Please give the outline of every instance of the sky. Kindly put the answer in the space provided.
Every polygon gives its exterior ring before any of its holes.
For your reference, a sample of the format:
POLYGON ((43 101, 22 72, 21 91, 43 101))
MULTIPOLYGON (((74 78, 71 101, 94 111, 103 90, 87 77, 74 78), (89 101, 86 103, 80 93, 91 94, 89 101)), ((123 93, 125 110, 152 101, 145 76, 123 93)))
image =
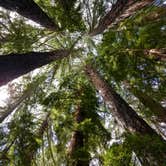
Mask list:
POLYGON ((9 97, 8 96, 7 86, 3 86, 1 87, 0 88, 0 106, 3 106, 5 104, 5 100, 9 97))
MULTIPOLYGON (((9 85, 5 85, 5 86, 0 87, 0 107, 5 104, 5 100, 7 100, 9 96, 7 89, 7 86, 9 85)), ((166 0, 160 1, 162 0, 156 0, 156 2, 163 2, 163 4, 166 4, 166 0)), ((16 17, 15 14, 15 12, 11 12, 12 17, 16 17)), ((36 26, 38 25, 33 22, 31 20, 29 23, 33 25, 37 25, 36 26)), ((3 9, 1 8, 0 8, 1 10, 3 9)))

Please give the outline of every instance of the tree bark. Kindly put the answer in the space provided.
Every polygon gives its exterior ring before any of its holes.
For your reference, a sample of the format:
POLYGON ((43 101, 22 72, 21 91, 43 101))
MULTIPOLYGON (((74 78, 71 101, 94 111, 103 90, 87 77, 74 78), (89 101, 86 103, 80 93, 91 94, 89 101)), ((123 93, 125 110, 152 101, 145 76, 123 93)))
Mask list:
POLYGON ((46 116, 46 117, 42 123, 39 129, 37 137, 38 136, 40 138, 42 138, 44 133, 48 127, 49 117, 50 117, 50 113, 49 112, 46 116))
MULTIPOLYGON (((77 130, 73 132, 70 144, 68 149, 68 153, 71 159, 72 160, 73 160, 72 166, 74 165, 75 166, 89 166, 89 159, 85 160, 81 159, 79 155, 77 154, 78 150, 84 147, 84 135, 82 131, 77 130)), ((74 119, 77 124, 81 123, 84 119, 81 108, 79 107, 81 106, 78 106, 75 113, 74 118, 74 119)))
POLYGON ((160 104, 152 98, 145 93, 141 91, 134 88, 135 89, 131 88, 128 90, 132 90, 131 91, 145 106, 145 107, 149 108, 156 117, 157 121, 160 122, 166 122, 166 109, 160 104))
POLYGON ((156 132, 140 117, 137 114, 120 96, 120 95, 115 92, 101 77, 97 71, 92 67, 89 65, 87 65, 85 69, 85 72, 95 87, 101 94, 104 100, 110 109, 111 112, 114 117, 121 126, 126 129, 130 132, 132 133, 134 132, 142 134, 152 134, 156 135, 156 132))
POLYGON ((119 52, 129 52, 138 53, 139 56, 139 54, 143 55, 142 54, 147 57, 150 58, 151 58, 156 61, 161 61, 165 62, 166 60, 166 48, 162 48, 146 49, 131 49, 125 48, 127 49, 118 49, 119 52))
POLYGON ((4 55, 0 56, 0 86, 4 85, 10 81, 16 78, 33 70, 49 63, 56 60, 61 59, 69 55, 70 51, 66 50, 54 50, 56 51, 48 52, 32 52, 21 54, 14 54, 4 55))
POLYGON ((148 56, 151 56, 153 59, 162 61, 166 61, 166 48, 162 48, 158 49, 146 49, 144 50, 144 54, 148 56))
POLYGON ((37 23, 38 23, 42 26, 47 28, 51 30, 57 30, 59 29, 58 25, 55 24, 42 10, 33 0, 0 0, 0 6, 4 7, 6 9, 13 11, 15 11, 21 15, 27 18, 32 20, 37 23))
POLYGON ((90 36, 94 36, 101 33, 106 29, 109 27, 119 23, 121 21, 130 16, 131 16, 137 11, 149 5, 154 1, 152 0, 119 0, 115 3, 117 4, 113 4, 111 9, 100 21, 97 27, 91 32, 90 31, 90 36))
MULTIPOLYGON (((126 129, 131 133, 135 133, 141 135, 140 139, 145 138, 141 136, 145 136, 147 135, 151 137, 152 137, 152 141, 155 142, 157 137, 162 143, 164 147, 166 145, 164 140, 145 122, 142 118, 138 116, 136 112, 121 98, 119 94, 118 94, 104 81, 100 75, 94 68, 89 65, 87 65, 85 69, 85 72, 88 77, 95 87, 99 92, 108 106, 112 114, 117 121, 122 127, 126 129)), ((146 164, 143 165, 154 163, 153 165, 157 166, 162 164, 166 157, 166 152, 164 151, 160 152, 160 154, 161 158, 157 158, 154 154, 154 153, 151 149, 145 148, 145 150, 140 149, 137 147, 133 146, 133 150, 136 151, 138 156, 143 157, 143 159, 146 164)))

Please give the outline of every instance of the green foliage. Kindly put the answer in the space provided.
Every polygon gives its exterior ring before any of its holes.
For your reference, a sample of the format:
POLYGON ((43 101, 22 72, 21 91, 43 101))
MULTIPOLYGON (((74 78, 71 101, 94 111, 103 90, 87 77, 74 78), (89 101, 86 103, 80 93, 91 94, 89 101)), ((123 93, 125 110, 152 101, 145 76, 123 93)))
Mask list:
POLYGON ((166 144, 161 138, 161 137, 154 135, 148 136, 150 135, 144 135, 144 136, 136 134, 128 134, 126 137, 126 143, 132 151, 132 149, 133 149, 137 155, 145 159, 146 162, 146 158, 150 158, 152 163, 156 161, 159 161, 159 163, 164 163, 164 159, 165 160, 163 157, 165 156, 163 156, 166 151, 165 146, 166 148, 166 144), (149 153, 149 154, 147 153, 148 151, 149 153))
POLYGON ((31 113, 26 110, 26 108, 21 108, 24 110, 20 110, 19 117, 14 118, 9 128, 11 131, 10 135, 11 134, 15 139, 15 142, 12 149, 13 149, 9 154, 11 155, 14 160, 14 163, 17 165, 29 165, 31 164, 30 161, 33 154, 37 149, 39 145, 37 141, 36 140, 33 129, 34 129, 35 125, 33 121, 32 122, 32 117, 31 113))
POLYGON ((69 166, 76 166, 77 164, 76 160, 77 161, 80 161, 85 163, 88 164, 87 161, 89 161, 90 157, 90 154, 88 152, 86 147, 82 147, 84 148, 78 148, 75 150, 73 155, 72 156, 71 158, 70 156, 69 162, 69 166))
POLYGON ((92 38, 87 34, 89 30, 93 30, 105 13, 105 3, 111 1, 93 0, 94 1, 60 0, 53 1, 47 0, 34 0, 62 29, 58 32, 54 32, 48 31, 39 27, 34 27, 19 17, 10 18, 10 13, 0 12, 1 23, 0 28, 0 39, 1 53, 5 54, 13 52, 19 53, 33 51, 52 51, 59 48, 70 49, 70 53, 69 57, 63 60, 55 62, 42 69, 44 72, 35 74, 35 76, 28 76, 22 80, 21 85, 17 85, 18 89, 17 93, 21 92, 25 89, 33 89, 34 93, 21 104, 9 118, 6 124, 4 122, 0 128, 0 165, 68 165, 76 165, 78 160, 89 161, 93 158, 99 159, 106 166, 126 166, 135 164, 132 158, 133 151, 139 160, 145 165, 152 165, 156 161, 162 166, 164 162, 165 144, 161 138, 155 136, 132 134, 127 134, 120 138, 120 144, 113 144, 110 148, 108 143, 113 135, 120 135, 117 123, 112 120, 108 119, 108 109, 100 95, 90 83, 83 70, 84 65, 94 62, 97 69, 110 85, 114 86, 135 110, 139 112, 139 107, 145 119, 152 117, 153 113, 145 109, 138 100, 135 101, 133 94, 125 89, 126 83, 151 96, 159 103, 165 99, 166 90, 165 81, 165 64, 153 56, 147 56, 145 52, 146 50, 158 48, 165 48, 166 44, 166 30, 165 26, 166 22, 166 8, 158 7, 149 8, 140 12, 104 33, 100 41, 100 37, 92 38), (73 157, 69 156, 68 149, 72 136, 75 131, 83 133, 83 147, 76 148, 73 157), (76 119, 76 114, 79 108, 82 116, 79 123, 76 119), (49 116, 47 123, 42 126, 44 117, 48 114, 49 116), (38 136, 40 129, 43 129, 43 135, 38 136), (104 126, 107 125, 108 131, 104 126), (111 135, 108 130, 113 134, 111 135))
POLYGON ((0 24, 2 42, 0 42, 0 46, 1 46, 0 50, 1 54, 5 54, 13 52, 16 53, 24 53, 32 50, 34 46, 32 45, 43 35, 43 31, 39 29, 36 29, 30 25, 24 22, 26 21, 22 19, 15 18, 11 20, 9 14, 1 11, 0 18, 2 19, 1 26, 0 24))
POLYGON ((133 134, 124 134, 125 137, 123 142, 118 144, 113 144, 106 152, 103 156, 104 164, 105 166, 109 165, 110 166, 119 166, 123 165, 126 166, 130 165, 134 165, 135 159, 132 157, 134 152, 138 158, 136 159, 143 165, 155 165, 156 160, 159 165, 159 163, 163 166, 164 166, 164 156, 163 156, 166 151, 165 152, 166 143, 158 136, 150 135, 152 136, 147 135, 133 134))
POLYGON ((80 5, 77 5, 77 8, 76 6, 76 2, 77 4, 80 3, 76 1, 78 0, 70 0, 70 2, 65 0, 59 0, 53 3, 52 5, 51 2, 48 0, 36 0, 36 1, 45 11, 49 16, 55 20, 56 23, 57 21, 63 31, 65 29, 66 29, 72 32, 78 30, 79 28, 79 31, 83 31, 85 30, 85 26, 82 20, 80 10, 80 5))
POLYGON ((88 158, 90 152, 97 153, 96 147, 100 148, 106 145, 107 141, 110 139, 110 135, 107 130, 103 127, 102 120, 97 113, 99 107, 98 103, 98 99, 96 97, 96 93, 89 83, 86 79, 84 75, 76 74, 73 72, 63 77, 61 82, 60 82, 58 91, 54 92, 49 95, 44 99, 42 104, 46 106, 53 107, 52 113, 51 117, 52 117, 54 129, 58 142, 56 146, 57 151, 60 155, 59 158, 65 158, 66 154, 64 152, 66 149, 66 145, 71 138, 71 133, 74 131, 79 131, 83 133, 84 137, 84 147, 80 148, 73 154, 75 154, 72 158, 69 158, 70 163, 73 163, 77 159, 83 160, 88 158), (81 112, 82 120, 80 123, 75 121, 75 114, 76 113, 78 105, 81 112))
POLYGON ((131 157, 132 153, 131 153, 130 149, 129 149, 124 145, 126 144, 113 144, 110 149, 105 153, 103 157, 104 163, 103 165, 106 166, 128 166, 131 165, 129 166, 133 165, 131 163, 131 157))
POLYGON ((96 62, 96 66, 100 66, 100 69, 105 78, 110 82, 114 81, 118 84, 127 81, 131 85, 144 90, 148 94, 153 97, 157 100, 161 100, 165 97, 165 93, 166 89, 164 88, 165 80, 165 73, 162 68, 165 68, 165 64, 158 61, 155 57, 148 56, 144 53, 146 49, 165 48, 166 44, 165 36, 166 32, 164 26, 166 22, 165 17, 165 8, 159 8, 155 7, 143 11, 139 13, 135 16, 126 20, 122 23, 115 28, 117 29, 111 29, 107 32, 105 32, 103 37, 102 42, 98 47, 99 56, 97 58, 96 62))

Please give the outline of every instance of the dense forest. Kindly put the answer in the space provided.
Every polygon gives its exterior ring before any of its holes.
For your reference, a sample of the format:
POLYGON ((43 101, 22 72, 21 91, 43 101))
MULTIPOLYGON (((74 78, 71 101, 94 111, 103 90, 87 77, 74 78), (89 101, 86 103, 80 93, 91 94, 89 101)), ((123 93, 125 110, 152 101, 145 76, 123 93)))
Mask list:
POLYGON ((161 0, 0 0, 0 99, 6 96, 5 100, 0 101, 0 166, 166 166, 166 0, 161 0))

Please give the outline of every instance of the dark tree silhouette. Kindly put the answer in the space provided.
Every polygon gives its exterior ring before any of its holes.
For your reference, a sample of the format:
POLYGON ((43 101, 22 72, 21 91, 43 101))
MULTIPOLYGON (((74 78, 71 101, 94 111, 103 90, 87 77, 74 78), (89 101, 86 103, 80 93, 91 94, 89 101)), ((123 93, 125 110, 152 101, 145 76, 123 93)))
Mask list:
POLYGON ((0 0, 0 6, 1 6, 6 9, 13 11, 15 11, 21 15, 27 18, 32 20, 37 23, 38 23, 44 27, 45 27, 51 30, 57 30, 59 29, 58 25, 57 25, 48 17, 46 13, 44 13, 40 7, 32 0, 0 0))
POLYGON ((10 81, 16 78, 33 70, 49 63, 55 60, 61 59, 69 55, 69 51, 65 50, 54 50, 56 51, 48 52, 32 52, 21 54, 17 54, 1 55, 0 58, 0 86, 4 85, 10 81))

